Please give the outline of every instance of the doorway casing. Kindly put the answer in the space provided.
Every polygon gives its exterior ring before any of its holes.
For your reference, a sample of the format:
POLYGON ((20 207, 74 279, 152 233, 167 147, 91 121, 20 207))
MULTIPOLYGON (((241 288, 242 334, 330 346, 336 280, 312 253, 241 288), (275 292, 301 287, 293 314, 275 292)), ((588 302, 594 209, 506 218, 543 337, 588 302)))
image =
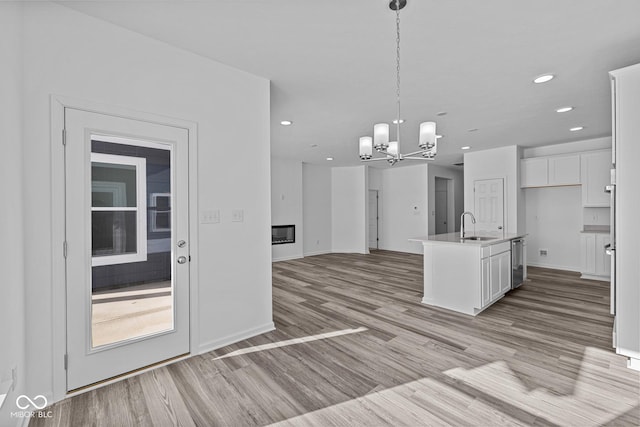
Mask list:
POLYGON ((52 335, 52 396, 46 396, 50 404, 72 395, 67 393, 66 386, 65 354, 67 346, 66 325, 66 266, 64 254, 65 228, 65 193, 64 115, 65 108, 71 108, 113 116, 163 125, 182 128, 188 131, 189 154, 189 237, 191 242, 190 283, 190 336, 189 340, 192 353, 198 348, 199 337, 198 324, 198 203, 198 162, 197 123, 158 115, 151 113, 141 112, 53 94, 50 99, 51 129, 51 174, 52 214, 51 221, 52 237, 52 297, 51 301, 52 317, 51 327, 52 335))

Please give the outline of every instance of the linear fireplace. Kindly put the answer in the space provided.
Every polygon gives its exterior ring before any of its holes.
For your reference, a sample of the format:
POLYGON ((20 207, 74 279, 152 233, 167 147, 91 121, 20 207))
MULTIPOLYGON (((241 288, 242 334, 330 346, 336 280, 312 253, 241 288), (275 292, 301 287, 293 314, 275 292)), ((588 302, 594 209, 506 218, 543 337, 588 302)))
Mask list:
POLYGON ((277 225, 272 227, 272 245, 284 244, 295 243, 295 225, 277 225))

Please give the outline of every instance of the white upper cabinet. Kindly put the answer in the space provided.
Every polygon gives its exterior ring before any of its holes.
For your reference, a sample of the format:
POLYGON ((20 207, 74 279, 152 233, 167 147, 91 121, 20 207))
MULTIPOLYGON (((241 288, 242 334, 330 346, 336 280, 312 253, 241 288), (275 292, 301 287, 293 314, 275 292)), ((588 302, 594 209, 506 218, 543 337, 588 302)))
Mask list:
POLYGON ((610 171, 612 167, 611 158, 611 150, 604 150, 600 151, 587 153, 581 155, 582 183, 582 203, 584 207, 610 207, 610 195, 604 191, 606 185, 610 185, 610 171))
POLYGON ((532 187, 581 185, 581 175, 580 156, 576 154, 559 156, 541 157, 522 159, 520 164, 521 180, 521 188, 532 187))
POLYGON ((549 157, 549 185, 552 186, 575 185, 581 185, 581 176, 580 155, 567 155, 565 156, 561 156, 549 157))
POLYGON ((539 158, 530 158, 521 160, 521 187, 533 187, 548 186, 548 159, 544 156, 539 158))

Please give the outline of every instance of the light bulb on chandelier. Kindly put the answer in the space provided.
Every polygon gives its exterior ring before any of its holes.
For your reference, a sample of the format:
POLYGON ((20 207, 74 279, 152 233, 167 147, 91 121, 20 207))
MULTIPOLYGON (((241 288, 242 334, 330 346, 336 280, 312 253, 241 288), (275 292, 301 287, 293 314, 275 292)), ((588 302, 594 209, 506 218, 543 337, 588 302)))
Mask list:
POLYGON ((433 160, 437 152, 436 122, 424 122, 420 124, 419 133, 418 146, 421 150, 405 154, 400 154, 400 124, 405 121, 400 118, 401 105, 400 98, 400 10, 407 4, 406 0, 390 0, 389 7, 396 12, 396 75, 397 73, 396 88, 397 118, 392 122, 396 125, 396 141, 389 142, 389 124, 385 123, 379 123, 374 125, 373 137, 369 136, 364 136, 359 139, 359 154, 362 161, 373 161, 386 160, 392 165, 399 161, 407 159, 416 160, 433 160), (374 150, 386 157, 373 157, 374 150))

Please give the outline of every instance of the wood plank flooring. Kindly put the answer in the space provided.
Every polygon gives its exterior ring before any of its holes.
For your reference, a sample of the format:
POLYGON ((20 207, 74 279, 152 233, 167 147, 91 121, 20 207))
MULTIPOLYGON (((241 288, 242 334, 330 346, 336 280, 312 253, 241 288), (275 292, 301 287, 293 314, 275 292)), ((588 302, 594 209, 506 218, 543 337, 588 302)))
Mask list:
POLYGON ((578 274, 535 268, 529 270, 529 281, 475 318, 422 304, 422 256, 377 250, 370 255, 332 254, 276 263, 273 267, 273 309, 278 330, 53 404, 53 419, 32 419, 30 426, 239 426, 266 425, 299 426, 540 425, 553 426, 640 425, 640 373, 625 368, 625 360, 610 349, 612 318, 608 313, 608 283, 580 280, 578 274))

